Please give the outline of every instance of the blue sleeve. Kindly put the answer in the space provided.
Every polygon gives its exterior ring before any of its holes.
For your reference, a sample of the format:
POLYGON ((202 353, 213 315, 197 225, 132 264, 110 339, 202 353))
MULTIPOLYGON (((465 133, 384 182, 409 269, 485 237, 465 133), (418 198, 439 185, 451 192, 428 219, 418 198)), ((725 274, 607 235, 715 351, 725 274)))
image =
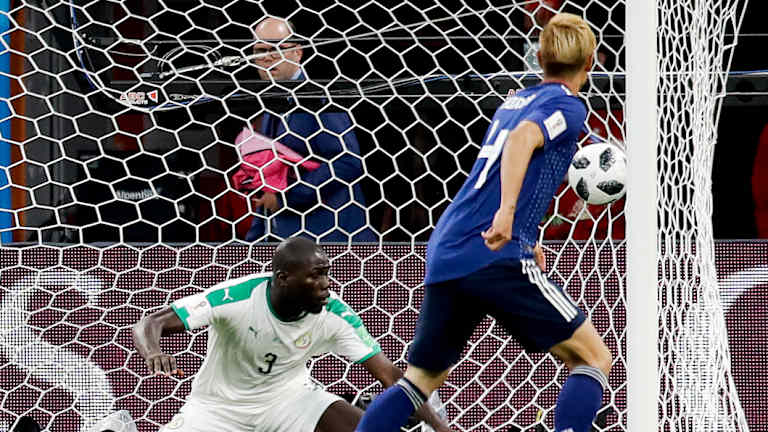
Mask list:
POLYGON ((578 98, 571 96, 561 96, 545 102, 527 115, 521 120, 527 120, 536 123, 541 130, 544 137, 544 149, 563 143, 570 143, 577 139, 581 131, 586 119, 587 111, 584 105, 578 98))
POLYGON ((318 169, 311 171, 301 171, 301 183, 295 183, 285 194, 288 207, 299 210, 306 209, 317 203, 317 191, 319 187, 321 196, 326 197, 334 195, 339 191, 363 176, 363 169, 358 142, 354 133, 351 129, 351 122, 348 116, 342 113, 320 114, 320 119, 323 125, 323 131, 309 140, 311 151, 310 155, 330 162, 323 162, 318 169), (341 139, 335 134, 343 135, 341 139))

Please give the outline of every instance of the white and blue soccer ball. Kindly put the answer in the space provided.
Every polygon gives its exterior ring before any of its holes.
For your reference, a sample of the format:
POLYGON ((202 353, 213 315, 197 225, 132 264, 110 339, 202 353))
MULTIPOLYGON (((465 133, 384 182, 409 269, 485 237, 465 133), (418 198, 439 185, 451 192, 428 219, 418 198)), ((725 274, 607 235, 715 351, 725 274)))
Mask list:
POLYGON ((624 196, 626 189, 626 153, 616 145, 608 143, 596 143, 585 146, 576 153, 568 170, 568 180, 570 185, 580 198, 590 204, 602 205, 610 203, 624 196))

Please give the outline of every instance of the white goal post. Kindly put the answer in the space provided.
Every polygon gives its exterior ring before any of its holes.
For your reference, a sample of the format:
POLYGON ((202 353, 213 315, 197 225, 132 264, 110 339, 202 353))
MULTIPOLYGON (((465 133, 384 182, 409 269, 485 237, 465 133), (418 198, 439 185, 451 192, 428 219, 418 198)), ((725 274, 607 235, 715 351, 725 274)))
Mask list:
POLYGON ((627 222, 627 389, 627 431, 659 431, 658 405, 659 401, 658 336, 659 331, 657 278, 658 274, 657 233, 657 207, 649 204, 657 202, 656 188, 649 186, 657 183, 657 89, 657 21, 658 13, 656 0, 627 0, 626 16, 627 20, 626 37, 627 71, 626 124, 628 170, 626 218, 627 222))

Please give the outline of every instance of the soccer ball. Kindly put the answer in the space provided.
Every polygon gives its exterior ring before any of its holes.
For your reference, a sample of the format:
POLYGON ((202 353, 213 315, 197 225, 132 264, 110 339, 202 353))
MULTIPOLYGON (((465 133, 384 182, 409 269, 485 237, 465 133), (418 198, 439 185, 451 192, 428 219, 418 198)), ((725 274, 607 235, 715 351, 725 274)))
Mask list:
POLYGON ((581 198, 589 204, 595 204, 600 205, 612 202, 622 197, 626 191, 626 156, 623 150, 613 144, 605 143, 597 143, 583 147, 575 155, 568 171, 568 180, 570 185, 577 194, 581 198))

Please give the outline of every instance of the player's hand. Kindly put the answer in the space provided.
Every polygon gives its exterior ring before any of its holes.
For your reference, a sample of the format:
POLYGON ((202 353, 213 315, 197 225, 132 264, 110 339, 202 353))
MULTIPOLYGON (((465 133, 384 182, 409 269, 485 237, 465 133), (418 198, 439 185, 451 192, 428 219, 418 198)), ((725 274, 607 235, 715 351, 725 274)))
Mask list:
POLYGON ((498 251, 507 243, 512 239, 512 230, 514 218, 514 211, 504 211, 500 208, 496 213, 491 227, 487 230, 480 233, 485 240, 485 245, 492 251, 498 251))
POLYGON ((154 375, 165 375, 163 376, 177 375, 183 378, 184 374, 182 370, 177 368, 176 362, 173 356, 162 353, 158 353, 149 355, 144 359, 150 373, 154 375))
POLYGON ((548 271, 547 270, 546 256, 545 256, 542 248, 540 243, 537 243, 533 249, 534 259, 539 268, 544 272, 548 271))
POLYGON ((254 207, 263 207, 267 210, 274 212, 280 209, 280 205, 276 193, 266 192, 259 198, 257 197, 252 198, 252 203, 254 207))

